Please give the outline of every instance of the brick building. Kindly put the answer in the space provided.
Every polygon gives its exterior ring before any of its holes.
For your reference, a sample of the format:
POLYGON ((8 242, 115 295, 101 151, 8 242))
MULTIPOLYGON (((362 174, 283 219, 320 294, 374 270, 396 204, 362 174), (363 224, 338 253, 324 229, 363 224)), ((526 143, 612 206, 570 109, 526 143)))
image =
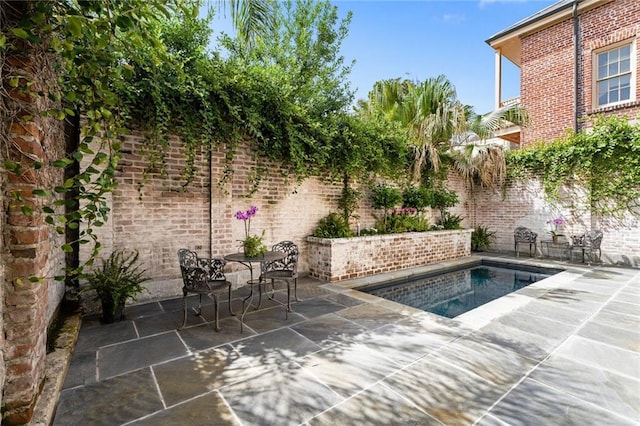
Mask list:
MULTIPOLYGON (((490 37, 487 42, 495 51, 495 108, 519 101, 530 117, 530 124, 523 128, 516 126, 504 130, 496 136, 524 146, 537 142, 547 142, 562 137, 569 130, 589 129, 591 117, 598 115, 612 115, 625 116, 634 122, 640 118, 640 86, 638 80, 640 61, 638 42, 640 38, 640 0, 561 0, 535 14, 520 21, 490 37), (520 99, 502 100, 501 86, 503 57, 520 68, 520 99)), ((526 226, 537 232, 542 240, 549 237, 545 224, 550 218, 562 216, 569 220, 563 231, 568 235, 577 235, 591 229, 602 229, 605 235, 602 245, 604 262, 638 267, 640 263, 640 221, 637 216, 630 216, 620 220, 592 215, 588 206, 562 205, 549 205, 544 198, 541 182, 533 180, 512 185, 504 194, 485 190, 475 191, 473 201, 467 207, 472 225, 483 225, 497 231, 495 248, 501 250, 513 250, 512 230, 518 226, 526 226)))
POLYGON ((509 101, 501 100, 502 59, 506 58, 520 69, 520 102, 529 114, 531 121, 530 125, 522 129, 515 127, 507 131, 503 136, 524 145, 539 141, 548 141, 563 136, 567 129, 579 130, 589 124, 589 118, 596 114, 614 114, 636 119, 640 111, 640 86, 637 81, 640 68, 638 44, 640 37, 640 2, 636 0, 562 0, 492 36, 486 41, 496 52, 496 87, 495 100, 496 108, 509 101))

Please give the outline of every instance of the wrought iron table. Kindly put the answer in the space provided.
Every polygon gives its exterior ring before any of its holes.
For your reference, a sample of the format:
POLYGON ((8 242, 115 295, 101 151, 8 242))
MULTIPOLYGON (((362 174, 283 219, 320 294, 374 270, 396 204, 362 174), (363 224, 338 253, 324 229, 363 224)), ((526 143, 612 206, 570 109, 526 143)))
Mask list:
MULTIPOLYGON (((242 314, 240 317, 241 327, 241 334, 243 331, 243 321, 246 313, 251 305, 255 306, 255 309, 259 309, 262 301, 262 284, 263 282, 259 276, 258 280, 254 278, 254 264, 261 264, 267 262, 271 262, 283 259, 286 257, 286 253, 278 251, 268 251, 263 255, 252 257, 247 257, 244 253, 240 252, 229 254, 224 256, 224 259, 228 261, 238 262, 248 268, 250 273, 250 279, 246 282, 250 287, 250 294, 242 300, 243 305, 242 314), (258 286, 258 305, 253 305, 254 291, 254 286, 258 286)), ((280 303, 277 299, 276 302, 280 303)))
POLYGON ((563 255, 570 261, 570 243, 567 241, 542 240, 540 243, 540 249, 541 253, 544 257, 551 258, 551 250, 560 250, 563 255), (544 248, 546 248, 546 254, 544 249, 544 248))

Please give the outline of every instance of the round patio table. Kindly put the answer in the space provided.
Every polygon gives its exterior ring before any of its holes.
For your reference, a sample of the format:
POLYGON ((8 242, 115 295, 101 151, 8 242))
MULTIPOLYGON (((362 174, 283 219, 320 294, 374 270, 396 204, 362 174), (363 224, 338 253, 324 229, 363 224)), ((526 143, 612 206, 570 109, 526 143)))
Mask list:
POLYGON ((240 316, 241 328, 241 334, 243 331, 243 323, 244 317, 250 306, 255 306, 256 310, 260 308, 261 304, 263 288, 261 278, 254 279, 254 264, 261 264, 275 261, 283 259, 286 257, 286 253, 278 251, 269 251, 262 255, 251 257, 246 256, 243 252, 237 252, 223 256, 226 261, 238 262, 248 268, 250 273, 250 279, 246 282, 250 287, 250 293, 243 301, 242 315, 240 316), (254 291, 254 286, 258 286, 258 305, 253 305, 254 291))

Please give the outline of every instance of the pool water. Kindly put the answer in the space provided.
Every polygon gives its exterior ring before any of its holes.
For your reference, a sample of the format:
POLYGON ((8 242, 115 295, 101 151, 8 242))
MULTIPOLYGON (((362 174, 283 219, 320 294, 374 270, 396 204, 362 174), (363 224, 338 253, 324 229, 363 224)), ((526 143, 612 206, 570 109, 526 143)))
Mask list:
POLYGON ((446 317, 453 318, 459 315, 500 297, 548 277, 560 271, 559 270, 540 268, 517 269, 501 266, 494 266, 483 264, 462 269, 424 277, 398 283, 383 284, 371 289, 365 289, 361 291, 419 309, 446 317))

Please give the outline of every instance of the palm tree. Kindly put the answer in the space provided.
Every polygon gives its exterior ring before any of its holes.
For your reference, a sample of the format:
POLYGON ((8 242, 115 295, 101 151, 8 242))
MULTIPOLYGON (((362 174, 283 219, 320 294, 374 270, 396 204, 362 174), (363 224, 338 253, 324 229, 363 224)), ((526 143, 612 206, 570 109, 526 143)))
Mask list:
POLYGON ((522 126, 526 126, 529 121, 528 115, 520 103, 509 104, 496 110, 483 115, 476 115, 470 107, 467 111, 467 129, 477 135, 483 140, 492 137, 495 131, 515 125, 522 126))
POLYGON ((452 150, 450 154, 454 161, 455 167, 472 189, 477 181, 484 187, 490 187, 502 183, 506 174, 505 150, 502 145, 494 144, 482 144, 478 143, 492 137, 497 130, 515 125, 525 126, 529 121, 526 112, 520 104, 512 104, 483 115, 476 115, 471 108, 467 108, 466 113, 468 118, 466 131, 455 136, 455 143, 462 148, 452 150))
POLYGON ((445 76, 441 75, 435 78, 426 79, 423 83, 397 79, 380 81, 376 83, 365 106, 368 114, 381 113, 386 119, 396 121, 404 128, 414 151, 413 176, 414 180, 419 180, 423 168, 429 163, 436 172, 439 168, 441 152, 449 147, 452 136, 463 131, 466 127, 465 108, 457 99, 455 89, 445 76))

